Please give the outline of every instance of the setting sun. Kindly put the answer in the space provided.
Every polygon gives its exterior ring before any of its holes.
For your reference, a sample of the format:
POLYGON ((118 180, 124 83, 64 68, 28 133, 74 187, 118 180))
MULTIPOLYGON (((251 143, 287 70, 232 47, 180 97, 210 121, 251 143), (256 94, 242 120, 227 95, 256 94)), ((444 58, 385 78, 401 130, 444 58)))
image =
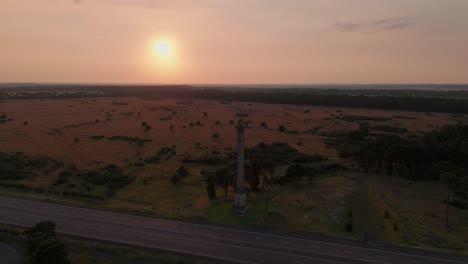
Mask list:
POLYGON ((180 77, 182 62, 182 49, 175 37, 158 36, 148 40, 146 49, 141 54, 141 56, 146 73, 153 78, 157 78, 159 82, 167 82, 176 78, 180 77))
POLYGON ((157 41, 153 46, 155 53, 159 58, 168 58, 172 55, 173 49, 173 48, 170 42, 166 41, 157 41))

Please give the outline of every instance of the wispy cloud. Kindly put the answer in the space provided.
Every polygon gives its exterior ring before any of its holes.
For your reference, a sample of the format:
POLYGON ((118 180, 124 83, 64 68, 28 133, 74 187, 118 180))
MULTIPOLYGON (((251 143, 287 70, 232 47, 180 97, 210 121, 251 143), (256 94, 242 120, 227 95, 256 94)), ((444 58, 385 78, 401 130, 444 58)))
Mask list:
POLYGON ((415 25, 414 19, 407 17, 399 17, 397 18, 392 18, 375 20, 367 22, 336 22, 332 25, 332 29, 341 32, 345 32, 362 31, 368 33, 374 33, 382 31, 393 31, 402 30, 411 27, 415 25))
POLYGON ((333 28, 339 31, 353 31, 358 30, 361 26, 362 25, 358 23, 342 22, 336 22, 333 26, 333 28))

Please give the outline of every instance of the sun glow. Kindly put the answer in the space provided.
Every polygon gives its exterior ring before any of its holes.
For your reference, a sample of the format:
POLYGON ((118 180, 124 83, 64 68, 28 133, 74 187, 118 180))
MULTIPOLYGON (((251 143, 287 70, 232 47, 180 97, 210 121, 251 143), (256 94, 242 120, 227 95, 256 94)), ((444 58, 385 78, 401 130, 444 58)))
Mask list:
POLYGON ((144 72, 149 76, 158 82, 169 82, 179 78, 183 70, 182 51, 178 42, 176 42, 174 38, 162 37, 158 37, 148 40, 146 48, 142 54, 142 60, 144 67, 144 72))
POLYGON ((173 46, 169 41, 163 40, 165 41, 158 41, 153 44, 153 48, 156 55, 160 58, 164 58, 166 59, 171 57, 173 50, 173 46))

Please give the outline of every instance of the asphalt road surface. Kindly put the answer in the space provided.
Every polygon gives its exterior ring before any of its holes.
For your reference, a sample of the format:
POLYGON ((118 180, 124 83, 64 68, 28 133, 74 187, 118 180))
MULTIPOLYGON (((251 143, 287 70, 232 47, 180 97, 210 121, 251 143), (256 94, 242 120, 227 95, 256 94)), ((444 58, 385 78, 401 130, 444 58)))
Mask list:
POLYGON ((8 245, 0 242, 0 263, 11 264, 20 264, 20 259, 15 249, 14 249, 8 245))
POLYGON ((450 264, 468 263, 467 259, 449 259, 443 254, 439 255, 435 254, 425 255, 384 250, 346 244, 276 235, 266 233, 234 229, 201 224, 145 217, 81 208, 4 197, 0 197, 0 222, 23 226, 31 226, 40 221, 50 220, 57 223, 57 231, 64 234, 75 235, 90 239, 94 239, 165 250, 210 258, 221 261, 236 263, 279 263, 283 264, 318 263, 328 264, 335 263, 388 263, 433 264, 437 263, 450 264))

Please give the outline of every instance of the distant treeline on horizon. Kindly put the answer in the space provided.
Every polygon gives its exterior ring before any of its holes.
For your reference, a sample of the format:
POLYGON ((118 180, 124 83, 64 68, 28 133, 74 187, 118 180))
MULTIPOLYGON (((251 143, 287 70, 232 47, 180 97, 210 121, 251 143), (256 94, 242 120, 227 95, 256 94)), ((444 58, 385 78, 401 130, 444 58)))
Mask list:
POLYGON ((198 99, 226 101, 251 102, 321 106, 397 110, 427 112, 440 112, 468 114, 468 85, 380 85, 376 86, 364 85, 284 86, 265 86, 261 87, 241 86, 214 86, 168 85, 25 85, 21 86, 0 86, 0 99, 32 99, 45 98, 54 99, 80 97, 115 96, 125 97, 130 96, 139 96, 146 99, 179 98, 185 100, 198 99))

